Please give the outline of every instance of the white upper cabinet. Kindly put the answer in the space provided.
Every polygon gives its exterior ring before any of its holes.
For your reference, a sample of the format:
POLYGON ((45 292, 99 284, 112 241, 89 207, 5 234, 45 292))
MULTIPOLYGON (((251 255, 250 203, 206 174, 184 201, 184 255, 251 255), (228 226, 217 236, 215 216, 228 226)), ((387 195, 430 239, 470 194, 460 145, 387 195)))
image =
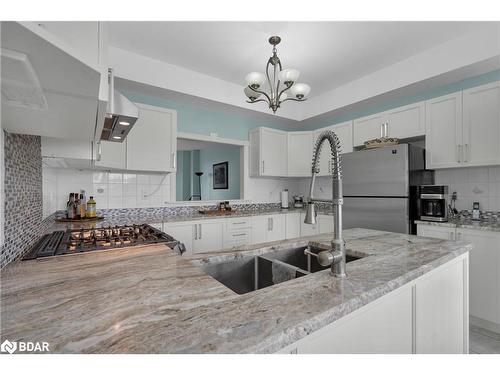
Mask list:
POLYGON ((176 140, 177 126, 176 111, 163 108, 135 103, 139 108, 139 118, 129 133, 126 139, 127 161, 127 169, 135 171, 153 171, 174 172, 176 168, 175 162, 177 138, 176 140))
POLYGON ((500 82, 492 83, 468 89, 463 91, 463 162, 464 166, 478 166, 500 164, 500 82))
POLYGON ((250 151, 250 172, 251 176, 272 176, 279 177, 288 175, 288 156, 287 149, 288 139, 286 131, 261 127, 249 131, 250 151))
MULTIPOLYGON (((72 45, 67 38, 63 38, 34 22, 1 22, 2 62, 2 127, 10 132, 87 141, 93 141, 102 128, 107 100, 106 76, 102 75, 104 69, 99 58, 90 58, 76 45, 72 45)), ((102 38, 104 33, 99 32, 99 22, 92 22, 87 25, 93 32, 72 35, 82 40, 89 34, 88 43, 93 45, 97 51, 102 51, 102 38)))
MULTIPOLYGON (((324 130, 331 130, 335 132, 340 141, 341 153, 353 152, 353 125, 352 121, 346 122, 319 129, 313 132, 313 147, 314 147, 319 136, 324 130)), ((331 166, 331 152, 328 144, 324 144, 320 153, 319 166, 320 170, 318 174, 320 176, 325 176, 330 174, 331 166)), ((309 168, 307 176, 311 176, 311 159, 309 162, 309 168)))
POLYGON ((431 169, 446 168, 463 166, 462 107, 462 91, 436 98, 426 101, 426 166, 431 169))
POLYGON ((432 169, 475 166, 494 165, 500 164, 500 81, 487 84, 426 101, 426 156, 427 167, 432 169))
POLYGON ((382 136, 386 133, 387 137, 393 137, 403 139, 425 135, 425 102, 418 102, 379 113, 354 120, 354 147, 362 146, 365 141, 377 138, 382 136))
POLYGON ((287 132, 288 139, 288 143, 287 147, 288 151, 288 176, 311 176, 312 152, 312 141, 313 133, 310 131, 302 131, 298 132, 287 132))
POLYGON ((119 143, 121 142, 102 141, 96 142, 95 149, 96 149, 95 162, 95 166, 97 167, 115 169, 121 169, 125 170, 127 168, 126 161, 126 151, 127 141, 126 141, 119 143))
POLYGON ((373 115, 361 118, 354 120, 353 125, 354 126, 353 133, 353 143, 354 147, 361 146, 365 143, 363 142, 373 139, 378 138, 382 136, 382 128, 385 122, 385 113, 378 113, 373 115))
POLYGON ((387 130, 387 136, 401 139, 421 136, 425 134, 425 102, 419 102, 390 110, 385 113, 385 119, 387 130))

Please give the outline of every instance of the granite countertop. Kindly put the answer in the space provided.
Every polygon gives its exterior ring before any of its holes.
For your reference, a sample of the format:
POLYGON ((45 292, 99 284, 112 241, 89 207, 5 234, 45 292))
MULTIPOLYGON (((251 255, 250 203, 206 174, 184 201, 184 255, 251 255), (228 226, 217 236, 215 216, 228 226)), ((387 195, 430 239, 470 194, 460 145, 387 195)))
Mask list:
MULTIPOLYGON (((76 223, 62 223, 54 222, 54 224, 47 228, 46 233, 50 233, 57 230, 76 229, 86 228, 84 229, 110 227, 121 225, 144 224, 150 224, 199 220, 205 220, 227 218, 246 217, 262 215, 281 214, 296 212, 305 212, 305 209, 281 209, 252 210, 235 210, 230 214, 210 215, 198 213, 173 215, 171 214, 153 214, 145 216, 135 215, 119 215, 112 217, 106 217, 104 220, 92 222, 76 223)), ((325 214, 332 215, 331 210, 318 210, 318 214, 325 214)))
POLYGON ((435 226, 445 227, 452 228, 460 228, 473 229, 485 231, 491 231, 500 232, 500 221, 473 221, 470 219, 452 219, 447 222, 436 222, 416 220, 415 223, 420 224, 425 224, 435 226))
POLYGON ((366 257, 347 264, 348 279, 335 278, 326 270, 242 295, 236 294, 203 272, 198 265, 297 246, 304 246, 311 240, 327 246, 332 235, 320 235, 243 247, 237 250, 191 256, 178 255, 164 245, 158 245, 102 251, 13 263, 1 270, 1 340, 49 341, 51 352, 96 353, 265 353, 277 351, 460 255, 472 249, 471 244, 363 229, 344 230, 348 254, 362 255, 366 257))

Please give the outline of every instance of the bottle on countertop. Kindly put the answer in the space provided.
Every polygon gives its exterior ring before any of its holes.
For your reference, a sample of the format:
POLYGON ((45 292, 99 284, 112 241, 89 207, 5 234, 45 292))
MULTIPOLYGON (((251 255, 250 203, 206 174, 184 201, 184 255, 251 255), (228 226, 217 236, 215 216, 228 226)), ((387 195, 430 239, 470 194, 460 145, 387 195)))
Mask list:
POLYGON ((90 218, 92 218, 96 217, 96 203, 92 195, 90 198, 88 202, 87 203, 86 216, 90 218))
POLYGON ((75 204, 74 193, 70 193, 69 199, 67 203, 67 208, 66 212, 68 220, 69 219, 74 219, 75 217, 75 210, 74 208, 75 204))
POLYGON ((74 195, 75 199, 74 212, 74 218, 77 219, 81 219, 79 208, 80 202, 79 197, 79 193, 75 193, 74 195))
POLYGON ((83 219, 86 217, 86 205, 83 194, 80 194, 79 199, 78 211, 79 213, 80 218, 83 219))

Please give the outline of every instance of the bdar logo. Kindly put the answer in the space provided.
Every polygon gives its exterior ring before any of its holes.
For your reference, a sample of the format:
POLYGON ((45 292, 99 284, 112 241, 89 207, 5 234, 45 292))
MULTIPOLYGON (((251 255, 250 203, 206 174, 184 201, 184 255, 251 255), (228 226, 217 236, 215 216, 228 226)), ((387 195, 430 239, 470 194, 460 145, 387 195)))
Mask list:
POLYGON ((10 342, 9 340, 5 340, 0 346, 1 353, 2 352, 7 352, 11 354, 12 354, 16 351, 17 347, 17 343, 15 342, 10 342))

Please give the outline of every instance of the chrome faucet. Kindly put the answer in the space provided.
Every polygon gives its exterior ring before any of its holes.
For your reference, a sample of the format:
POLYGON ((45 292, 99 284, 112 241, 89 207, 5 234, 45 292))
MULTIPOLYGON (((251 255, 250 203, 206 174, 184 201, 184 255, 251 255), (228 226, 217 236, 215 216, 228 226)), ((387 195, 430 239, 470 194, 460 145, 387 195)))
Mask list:
POLYGON ((340 142, 336 134, 330 130, 326 130, 319 135, 314 148, 312 162, 312 175, 310 187, 310 191, 304 223, 309 224, 316 224, 316 215, 315 202, 330 203, 333 205, 334 235, 331 245, 331 250, 319 253, 316 257, 319 263, 323 266, 327 266, 331 265, 331 271, 334 276, 339 277, 346 277, 346 261, 345 244, 342 235, 342 207, 343 203, 342 186, 342 177, 340 153, 340 142), (332 185, 332 200, 326 200, 314 199, 313 194, 316 175, 319 171, 318 166, 319 158, 322 146, 325 141, 329 142, 332 157, 331 161, 332 185))

